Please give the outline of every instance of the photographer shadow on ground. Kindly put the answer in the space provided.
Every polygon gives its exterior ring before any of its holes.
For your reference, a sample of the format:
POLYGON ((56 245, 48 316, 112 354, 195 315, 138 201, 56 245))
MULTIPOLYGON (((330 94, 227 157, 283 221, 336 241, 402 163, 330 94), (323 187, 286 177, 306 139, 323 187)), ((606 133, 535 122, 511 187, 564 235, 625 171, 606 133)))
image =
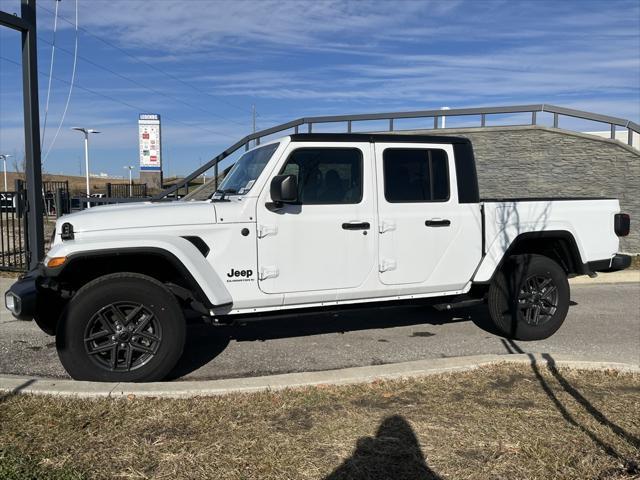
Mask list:
POLYGON ((418 438, 409 424, 402 416, 394 415, 383 420, 376 433, 375 437, 363 437, 358 440, 353 454, 324 479, 327 480, 358 480, 381 479, 426 480, 435 480, 441 478, 427 464, 419 444, 418 438))
POLYGON ((442 478, 432 470, 428 466, 415 433, 407 421, 398 414, 384 419, 378 428, 375 437, 363 437, 358 440, 354 453, 324 479, 327 480, 360 480, 377 479, 434 480, 442 478))

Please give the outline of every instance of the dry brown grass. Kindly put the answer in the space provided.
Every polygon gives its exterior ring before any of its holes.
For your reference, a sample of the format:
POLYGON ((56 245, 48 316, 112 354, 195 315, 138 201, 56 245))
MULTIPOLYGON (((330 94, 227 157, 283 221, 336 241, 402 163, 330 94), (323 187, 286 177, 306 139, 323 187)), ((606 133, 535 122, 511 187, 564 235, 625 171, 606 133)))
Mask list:
POLYGON ((287 391, 182 400, 156 399, 85 400, 27 396, 8 396, 0 405, 0 473, 18 459, 29 458, 38 476, 51 475, 66 479, 80 473, 92 478, 341 479, 418 479, 441 478, 499 479, 561 479, 639 478, 637 466, 640 442, 640 375, 548 369, 544 367, 507 365, 470 372, 353 386, 310 388, 287 391))

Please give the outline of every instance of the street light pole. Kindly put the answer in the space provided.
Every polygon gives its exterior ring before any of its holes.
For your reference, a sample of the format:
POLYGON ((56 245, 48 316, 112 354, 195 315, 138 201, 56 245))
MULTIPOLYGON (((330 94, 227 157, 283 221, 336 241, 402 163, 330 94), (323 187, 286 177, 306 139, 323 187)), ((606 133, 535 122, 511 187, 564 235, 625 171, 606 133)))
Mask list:
MULTIPOLYGON (((72 130, 81 131, 84 135, 85 162, 86 189, 87 198, 90 198, 90 188, 89 165, 89 152, 88 148, 89 142, 89 134, 93 133, 95 134, 102 133, 96 130, 79 127, 73 127, 72 130)), ((87 202, 87 205, 90 209, 90 203, 87 202)))
POLYGON ((133 197, 132 188, 132 171, 135 167, 130 165, 129 166, 125 166, 124 168, 129 170, 129 197, 133 197))
POLYGON ((0 154, 0 158, 2 158, 4 166, 4 191, 6 192, 8 191, 7 176, 7 164, 6 162, 7 158, 11 156, 12 155, 6 154, 0 154))

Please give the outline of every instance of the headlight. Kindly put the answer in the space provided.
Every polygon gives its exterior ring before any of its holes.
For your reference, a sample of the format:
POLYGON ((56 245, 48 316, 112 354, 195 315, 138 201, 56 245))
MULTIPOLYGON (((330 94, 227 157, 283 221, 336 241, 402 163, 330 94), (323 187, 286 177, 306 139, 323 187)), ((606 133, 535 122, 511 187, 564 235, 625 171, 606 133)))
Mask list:
POLYGON ((11 292, 7 292, 5 295, 5 304, 7 309, 11 311, 15 315, 19 315, 21 310, 21 303, 20 298, 11 292))

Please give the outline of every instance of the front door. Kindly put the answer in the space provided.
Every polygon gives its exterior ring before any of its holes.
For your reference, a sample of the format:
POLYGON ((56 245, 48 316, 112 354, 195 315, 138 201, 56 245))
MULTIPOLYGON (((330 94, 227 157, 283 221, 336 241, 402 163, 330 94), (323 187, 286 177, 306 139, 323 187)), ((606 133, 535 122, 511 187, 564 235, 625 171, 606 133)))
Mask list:
POLYGON ((274 174, 292 174, 297 176, 299 202, 276 208, 272 205, 268 185, 261 194, 257 209, 259 287, 265 293, 285 293, 285 303, 298 303, 311 302, 315 299, 332 300, 340 289, 354 289, 362 284, 375 266, 375 211, 371 147, 370 143, 336 144, 293 143, 286 151, 274 174))
POLYGON ((478 204, 459 204, 457 195, 454 153, 451 145, 409 144, 375 144, 378 185, 379 235, 379 277, 382 284, 395 286, 406 293, 427 293, 459 290, 468 282, 478 264, 481 254, 481 220, 478 204))

